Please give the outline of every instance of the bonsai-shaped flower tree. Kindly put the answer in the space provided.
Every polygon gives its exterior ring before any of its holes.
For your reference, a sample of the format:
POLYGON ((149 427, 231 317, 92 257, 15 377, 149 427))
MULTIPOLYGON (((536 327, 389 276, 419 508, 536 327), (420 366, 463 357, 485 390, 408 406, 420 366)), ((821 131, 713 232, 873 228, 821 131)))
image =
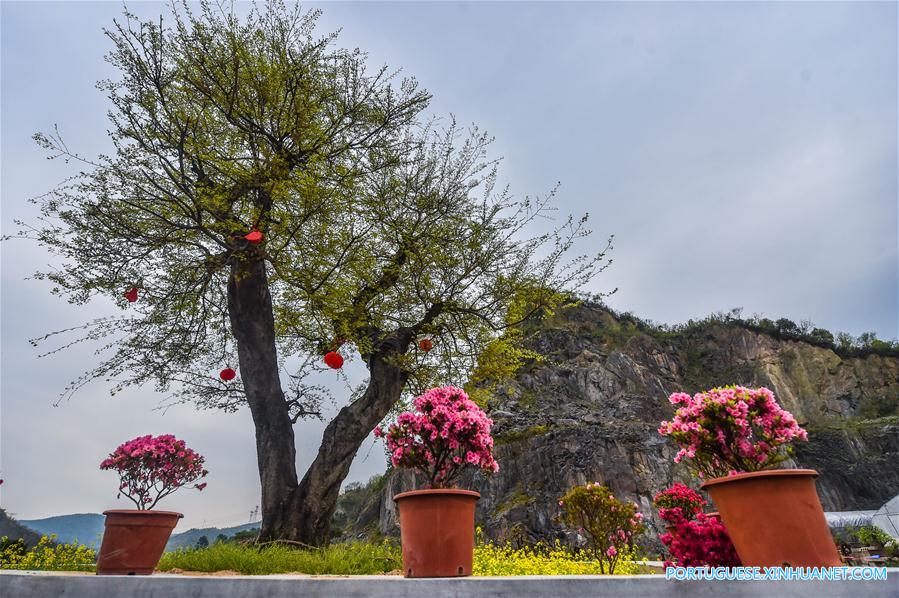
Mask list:
POLYGON ((807 432, 800 427, 791 413, 783 409, 777 402, 772 391, 766 388, 753 389, 740 386, 727 386, 695 394, 677 393, 670 395, 669 401, 678 407, 672 420, 662 422, 658 432, 664 436, 670 436, 680 447, 674 462, 679 462, 685 458, 700 477, 721 477, 772 468, 789 457, 790 445, 795 439, 807 440, 807 432))
POLYGON ((185 442, 169 435, 152 436, 148 435, 135 438, 122 444, 100 464, 100 469, 117 471, 120 479, 119 498, 123 495, 133 502, 139 510, 150 510, 162 499, 179 489, 188 485, 201 491, 206 487, 206 483, 196 483, 209 473, 203 466, 205 458, 186 446, 185 442))
POLYGON ((658 509, 659 515, 669 526, 669 532, 661 535, 660 539, 680 566, 740 566, 741 562, 726 529, 717 517, 703 513, 703 507, 708 504, 696 491, 682 484, 678 483, 654 496, 654 506, 658 509))
POLYGON ((559 500, 559 506, 561 510, 560 518, 567 527, 577 530, 587 538, 590 553, 599 563, 601 573, 613 574, 622 554, 632 547, 634 539, 644 532, 643 517, 636 503, 626 503, 618 500, 608 488, 597 483, 592 483, 573 488, 559 500))
POLYGON ((413 411, 403 412, 385 431, 379 426, 374 429, 375 437, 384 437, 393 467, 410 468, 426 478, 430 488, 450 488, 465 467, 473 466, 488 474, 498 471, 499 467, 493 456, 493 439, 490 433, 492 422, 478 405, 472 401, 462 389, 450 385, 431 389, 413 400, 413 411))

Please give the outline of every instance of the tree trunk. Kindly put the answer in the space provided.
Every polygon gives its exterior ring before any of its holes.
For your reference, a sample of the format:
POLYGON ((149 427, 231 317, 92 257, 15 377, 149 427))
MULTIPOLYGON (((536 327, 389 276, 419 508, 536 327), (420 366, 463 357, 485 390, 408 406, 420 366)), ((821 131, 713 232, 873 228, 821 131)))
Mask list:
POLYGON ((343 408, 325 429, 317 456, 299 484, 296 471, 293 427, 280 382, 275 339, 273 310, 264 261, 243 259, 232 264, 228 287, 229 316, 238 351, 241 378, 255 426, 257 458, 262 492, 262 525, 260 540, 287 539, 317 546, 324 545, 329 541, 331 522, 342 482, 346 478, 357 451, 377 423, 381 421, 400 397, 409 373, 392 363, 392 358, 403 353, 411 338, 409 333, 395 335, 383 342, 369 358, 370 381, 365 393, 357 400, 343 408))
POLYGON ((232 331, 236 341, 241 378, 255 426, 257 458, 261 485, 262 539, 291 538, 297 533, 299 512, 292 508, 291 499, 297 488, 294 436, 292 424, 280 381, 275 339, 273 309, 264 260, 241 256, 232 263, 228 286, 228 306, 232 331))
POLYGON ((409 339, 404 336, 396 336, 384 342, 369 358, 370 381, 366 391, 359 399, 344 407, 325 429, 318 454, 297 488, 294 497, 294 508, 301 514, 297 540, 312 545, 319 546, 327 544, 330 538, 331 519, 334 512, 341 484, 346 477, 358 449, 374 428, 387 414, 400 397, 408 378, 408 373, 391 362, 392 358, 405 352, 409 339))

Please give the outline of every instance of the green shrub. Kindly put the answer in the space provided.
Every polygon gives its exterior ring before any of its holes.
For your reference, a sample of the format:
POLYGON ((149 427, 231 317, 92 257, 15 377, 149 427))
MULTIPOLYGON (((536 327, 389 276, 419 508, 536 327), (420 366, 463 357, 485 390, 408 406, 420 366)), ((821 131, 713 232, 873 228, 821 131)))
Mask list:
POLYGON ((594 560, 598 562, 600 572, 613 574, 620 563, 631 555, 635 539, 644 532, 643 515, 637 509, 637 504, 619 501, 606 487, 595 482, 573 488, 559 500, 561 522, 568 528, 586 537, 588 544, 588 550, 594 560))

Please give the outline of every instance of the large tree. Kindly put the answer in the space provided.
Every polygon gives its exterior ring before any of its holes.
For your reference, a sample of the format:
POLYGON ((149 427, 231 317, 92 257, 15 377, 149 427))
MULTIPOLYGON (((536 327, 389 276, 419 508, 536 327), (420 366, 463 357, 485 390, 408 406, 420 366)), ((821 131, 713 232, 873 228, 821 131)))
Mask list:
POLYGON ((487 158, 488 136, 421 117, 430 97, 412 79, 398 80, 386 67, 368 72, 364 53, 335 48, 335 36, 315 37, 316 14, 272 2, 239 18, 217 4, 204 3, 195 11, 179 5, 166 20, 144 21, 129 13, 106 32, 114 46, 108 58, 120 77, 100 84, 110 99, 112 154, 88 159, 71 150, 57 133, 35 136, 54 156, 83 163, 81 173, 38 199, 43 218, 22 230, 61 258, 59 268, 37 275, 53 282, 53 291, 80 305, 98 296, 117 299, 124 314, 91 322, 63 348, 84 340, 104 339, 101 363, 67 388, 69 394, 92 379, 116 380, 112 390, 151 383, 168 396, 207 408, 231 410, 247 405, 254 421, 262 496, 262 539, 285 538, 316 545, 326 543, 338 492, 361 443, 402 397, 438 381, 464 383, 480 351, 517 323, 559 300, 555 289, 576 289, 605 265, 602 253, 570 259, 564 256, 586 234, 585 219, 566 219, 535 237, 532 224, 551 209, 551 197, 515 200, 506 189, 496 189, 496 163, 487 158), (308 383, 308 374, 323 370, 322 355, 331 349, 363 362, 370 375, 326 426, 317 456, 302 478, 297 475, 293 426, 300 418, 318 416, 325 389, 308 383), (217 372, 228 364, 240 372, 234 381, 220 381, 217 372), (430 353, 417 347, 422 334, 434 338, 430 353), (136 287, 138 300, 130 304, 121 294, 136 287), (264 236, 259 244, 244 237, 256 229, 264 236))

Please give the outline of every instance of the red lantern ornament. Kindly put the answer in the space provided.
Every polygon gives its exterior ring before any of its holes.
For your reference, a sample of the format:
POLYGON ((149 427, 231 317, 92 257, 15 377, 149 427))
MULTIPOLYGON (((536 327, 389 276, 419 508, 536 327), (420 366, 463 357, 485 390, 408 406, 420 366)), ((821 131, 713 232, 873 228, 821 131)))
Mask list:
POLYGON ((243 237, 252 244, 256 245, 262 242, 264 236, 261 232, 257 230, 252 231, 243 237))
POLYGON ((236 376, 236 371, 231 368, 224 368, 220 373, 220 377, 223 381, 227 382, 233 380, 236 376))
POLYGON ((135 286, 131 288, 122 295, 127 299, 128 302, 132 303, 137 301, 138 297, 138 290, 135 286))
POLYGON ((343 366, 344 362, 344 358, 338 353, 334 351, 330 351, 324 355, 324 361, 327 366, 333 369, 339 369, 343 366))
POLYGON ((433 342, 430 338, 425 338, 420 340, 418 345, 421 350, 425 352, 428 352, 433 349, 433 342))

